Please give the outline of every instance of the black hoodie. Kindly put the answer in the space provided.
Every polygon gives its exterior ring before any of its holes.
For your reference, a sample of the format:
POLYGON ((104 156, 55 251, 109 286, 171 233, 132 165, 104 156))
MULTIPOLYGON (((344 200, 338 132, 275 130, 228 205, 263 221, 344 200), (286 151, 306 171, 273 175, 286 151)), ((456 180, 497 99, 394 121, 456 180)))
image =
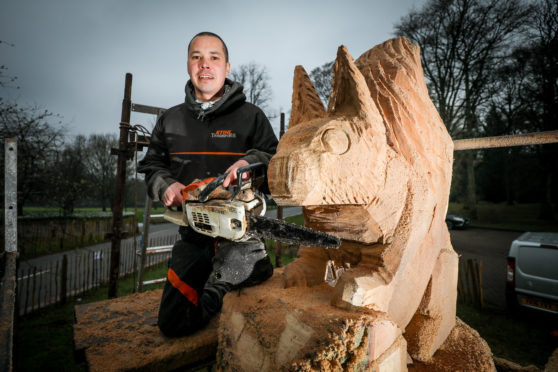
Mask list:
POLYGON ((138 171, 145 174, 149 196, 155 201, 161 200, 165 191, 172 183, 177 182, 187 185, 195 179, 203 179, 224 173, 227 168, 239 159, 244 159, 249 163, 262 162, 267 165, 275 152, 278 141, 265 114, 256 106, 246 101, 242 85, 226 78, 224 95, 207 110, 203 110, 200 103, 196 101, 192 81, 187 82, 185 103, 169 108, 158 120, 152 134, 149 148, 145 157, 140 161, 138 171))

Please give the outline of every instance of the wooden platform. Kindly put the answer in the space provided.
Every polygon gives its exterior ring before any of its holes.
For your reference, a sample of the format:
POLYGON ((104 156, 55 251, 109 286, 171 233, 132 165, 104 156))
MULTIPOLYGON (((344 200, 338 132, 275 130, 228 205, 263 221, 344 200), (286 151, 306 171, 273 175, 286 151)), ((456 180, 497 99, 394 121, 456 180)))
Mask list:
POLYGON ((168 371, 166 370, 197 368, 216 358, 218 317, 214 318, 206 328, 190 336, 179 338, 166 338, 157 327, 157 313, 162 291, 161 289, 114 299, 76 306, 75 311, 74 339, 76 354, 84 354, 90 371, 168 371))

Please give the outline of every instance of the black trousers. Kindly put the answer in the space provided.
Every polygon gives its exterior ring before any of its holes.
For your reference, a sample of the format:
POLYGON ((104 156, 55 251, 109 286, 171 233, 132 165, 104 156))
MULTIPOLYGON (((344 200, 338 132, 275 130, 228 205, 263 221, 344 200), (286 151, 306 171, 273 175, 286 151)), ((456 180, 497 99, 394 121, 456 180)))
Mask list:
POLYGON ((212 271, 212 260, 215 250, 215 239, 199 235, 183 234, 181 240, 177 241, 173 247, 169 268, 167 281, 164 288, 158 315, 158 325, 163 334, 169 337, 181 336, 190 334, 204 327, 215 314, 221 310, 223 298, 229 289, 225 283, 206 283, 212 271))

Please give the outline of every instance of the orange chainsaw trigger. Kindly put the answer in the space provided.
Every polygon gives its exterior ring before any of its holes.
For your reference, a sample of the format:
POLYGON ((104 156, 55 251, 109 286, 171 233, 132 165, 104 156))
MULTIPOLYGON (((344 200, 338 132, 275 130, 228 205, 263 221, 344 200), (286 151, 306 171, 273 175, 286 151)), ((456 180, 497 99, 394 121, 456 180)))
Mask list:
POLYGON ((182 196, 184 201, 188 200, 188 193, 202 186, 206 185, 215 179, 217 177, 212 177, 202 180, 203 181, 194 182, 186 186, 182 189, 182 196))

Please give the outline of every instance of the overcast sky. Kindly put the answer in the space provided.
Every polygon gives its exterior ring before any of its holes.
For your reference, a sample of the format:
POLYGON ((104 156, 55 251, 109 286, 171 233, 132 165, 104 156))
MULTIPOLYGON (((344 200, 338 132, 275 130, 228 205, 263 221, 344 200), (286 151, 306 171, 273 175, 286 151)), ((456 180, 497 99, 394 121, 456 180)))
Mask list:
MULTIPOLYGON (((229 47, 231 67, 253 61, 266 67, 271 79, 273 98, 269 108, 287 113, 290 109, 294 66, 300 64, 308 71, 334 59, 339 45, 345 45, 355 59, 367 50, 393 36, 395 24, 414 7, 419 9, 426 0, 288 0, 276 1, 254 0, 175 1, 119 0, 48 0, 2 0, 0 7, 0 39, 15 46, 0 44, 0 64, 8 67, 7 75, 17 76, 20 89, 2 89, 0 94, 21 104, 38 105, 62 116, 71 135, 97 133, 118 133, 126 71, 133 74, 132 102, 167 108, 183 102, 185 84, 188 79, 186 63, 186 43, 199 31, 211 31, 220 35, 229 47)), ((132 114, 132 124, 143 124, 150 130, 155 120, 150 115, 132 114)), ((271 122, 276 129, 279 125, 278 118, 271 122)))

